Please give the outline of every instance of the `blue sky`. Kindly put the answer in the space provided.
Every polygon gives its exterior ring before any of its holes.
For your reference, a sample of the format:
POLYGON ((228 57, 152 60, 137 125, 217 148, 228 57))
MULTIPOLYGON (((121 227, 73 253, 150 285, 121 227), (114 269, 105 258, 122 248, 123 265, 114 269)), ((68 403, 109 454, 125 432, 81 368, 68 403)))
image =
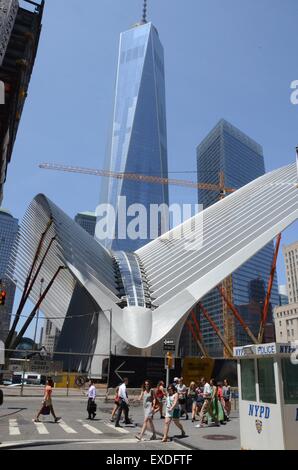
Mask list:
MULTIPOLYGON (((290 83, 298 78, 297 55, 297 28, 298 0, 162 0, 148 0, 148 16, 158 29, 165 51, 166 85, 169 162, 169 171, 196 170, 196 146, 221 117, 226 119, 263 145, 267 171, 294 161, 294 150, 298 142, 298 107, 290 103, 290 83)), ((38 168, 39 162, 56 162, 98 168, 103 167, 112 115, 119 35, 142 17, 142 0, 46 0, 40 46, 6 184, 3 205, 16 217, 21 219, 32 198, 42 191, 72 217, 79 211, 94 210, 98 202, 101 180, 90 176, 49 172, 38 168)), ((171 202, 196 202, 196 190, 175 187, 170 190, 171 202)), ((284 232, 283 243, 296 241, 298 223, 284 232)), ((278 265, 281 283, 284 282, 283 260, 280 255, 278 265)), ((194 180, 195 174, 188 177, 194 180)))

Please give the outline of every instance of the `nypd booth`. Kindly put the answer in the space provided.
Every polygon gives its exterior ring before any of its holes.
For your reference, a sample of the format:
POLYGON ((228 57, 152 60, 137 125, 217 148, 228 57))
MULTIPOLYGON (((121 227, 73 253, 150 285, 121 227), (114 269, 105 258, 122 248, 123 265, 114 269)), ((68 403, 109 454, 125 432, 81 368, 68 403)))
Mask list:
POLYGON ((239 392, 240 433, 242 449, 263 450, 269 449, 274 450, 298 450, 298 342, 294 343, 272 343, 239 347, 234 348, 234 355, 237 359, 237 368, 239 392))

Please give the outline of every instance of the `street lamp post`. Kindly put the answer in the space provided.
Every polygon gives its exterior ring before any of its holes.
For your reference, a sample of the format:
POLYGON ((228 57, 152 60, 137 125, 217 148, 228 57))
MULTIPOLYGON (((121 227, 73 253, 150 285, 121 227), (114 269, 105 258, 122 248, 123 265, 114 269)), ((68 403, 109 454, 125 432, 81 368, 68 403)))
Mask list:
MULTIPOLYGON (((38 307, 36 318, 35 330, 34 337, 34 349, 36 349, 36 342, 37 330, 39 318, 39 314, 40 310, 38 307)), ((41 298, 42 294, 42 287, 44 282, 44 278, 41 278, 40 281, 40 288, 39 299, 41 298)))
POLYGON ((109 359, 108 368, 107 385, 107 395, 108 393, 108 389, 109 381, 111 366, 112 347, 112 309, 108 309, 110 316, 110 330, 109 341, 109 359))

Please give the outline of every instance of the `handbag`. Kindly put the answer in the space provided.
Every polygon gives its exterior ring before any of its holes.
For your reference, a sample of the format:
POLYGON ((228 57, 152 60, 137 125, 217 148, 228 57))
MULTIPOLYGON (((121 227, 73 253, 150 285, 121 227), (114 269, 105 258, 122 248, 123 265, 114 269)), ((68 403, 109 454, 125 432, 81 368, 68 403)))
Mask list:
POLYGON ((97 404, 93 401, 89 403, 88 409, 90 412, 91 413, 95 413, 97 409, 97 404))
POLYGON ((50 413, 50 407, 46 405, 43 405, 43 407, 41 411, 41 414, 44 415, 49 415, 50 413))

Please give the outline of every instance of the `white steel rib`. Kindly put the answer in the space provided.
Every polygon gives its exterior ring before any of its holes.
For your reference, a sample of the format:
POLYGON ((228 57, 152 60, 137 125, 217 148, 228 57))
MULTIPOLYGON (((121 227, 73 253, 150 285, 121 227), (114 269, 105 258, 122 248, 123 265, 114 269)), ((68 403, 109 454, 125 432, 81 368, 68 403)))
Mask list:
MULTIPOLYGON (((68 267, 59 276, 42 305, 42 309, 47 317, 56 317, 55 324, 61 329, 76 281, 81 283, 105 312, 106 318, 111 318, 107 309, 113 309, 113 328, 122 339, 133 346, 140 348, 150 347, 161 339, 181 320, 188 315, 189 310, 207 293, 254 255, 298 218, 297 166, 293 164, 274 171, 255 180, 144 247, 134 253, 140 265, 146 289, 150 289, 151 306, 122 306, 115 275, 115 256, 104 248, 45 196, 39 194, 32 202, 24 218, 20 232, 16 271, 9 273, 23 285, 41 235, 51 217, 54 221, 48 233, 40 256, 44 253, 51 238, 56 237, 39 275, 49 281, 60 264, 68 267)), ((35 285, 31 298, 36 301, 39 295, 39 286, 35 285)))

